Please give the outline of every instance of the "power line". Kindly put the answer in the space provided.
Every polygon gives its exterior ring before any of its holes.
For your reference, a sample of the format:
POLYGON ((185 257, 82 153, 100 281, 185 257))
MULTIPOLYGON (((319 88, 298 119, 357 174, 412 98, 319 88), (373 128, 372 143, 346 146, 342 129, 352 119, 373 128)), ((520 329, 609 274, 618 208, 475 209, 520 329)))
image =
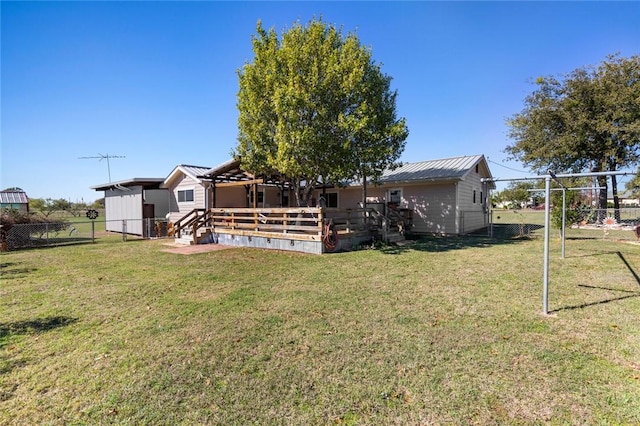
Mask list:
POLYGON ((509 167, 491 160, 488 157, 487 160, 488 162, 504 168, 509 170, 521 173, 527 174, 531 173, 526 171, 525 171, 509 167))

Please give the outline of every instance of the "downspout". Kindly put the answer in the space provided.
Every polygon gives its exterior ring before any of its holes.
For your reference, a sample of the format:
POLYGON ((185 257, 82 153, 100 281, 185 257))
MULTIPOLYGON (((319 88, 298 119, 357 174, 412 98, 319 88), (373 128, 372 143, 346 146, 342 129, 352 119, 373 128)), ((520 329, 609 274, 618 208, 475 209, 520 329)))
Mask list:
POLYGON ((454 183, 455 193, 455 204, 456 202, 455 211, 455 233, 456 235, 460 235, 460 211, 459 207, 460 203, 459 185, 459 181, 454 183))

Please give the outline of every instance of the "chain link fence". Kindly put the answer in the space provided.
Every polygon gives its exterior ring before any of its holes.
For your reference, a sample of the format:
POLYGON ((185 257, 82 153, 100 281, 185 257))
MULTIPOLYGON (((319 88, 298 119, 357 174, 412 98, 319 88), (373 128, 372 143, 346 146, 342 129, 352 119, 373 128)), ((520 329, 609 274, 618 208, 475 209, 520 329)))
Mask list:
MULTIPOLYGON (((625 241, 640 241, 640 207, 632 207, 617 209, 597 209, 581 207, 565 210, 565 234, 567 238, 596 238, 625 241)), ((521 209, 519 210, 491 210, 491 223, 488 229, 489 236, 500 239, 505 238, 529 238, 542 237, 544 228, 544 209, 521 209)), ((561 237, 561 210, 555 214, 552 210, 551 217, 552 224, 551 232, 561 237)))
POLYGON ((173 237, 167 229, 167 222, 164 218, 160 219, 150 218, 146 219, 133 219, 113 221, 98 220, 90 221, 86 220, 70 221, 64 220, 38 223, 18 224, 3 227, 0 231, 1 251, 7 251, 27 248, 48 247, 73 244, 92 243, 101 238, 120 238, 124 241, 138 239, 161 238, 173 237), (114 226, 118 228, 119 232, 105 231, 109 229, 114 229, 114 226))

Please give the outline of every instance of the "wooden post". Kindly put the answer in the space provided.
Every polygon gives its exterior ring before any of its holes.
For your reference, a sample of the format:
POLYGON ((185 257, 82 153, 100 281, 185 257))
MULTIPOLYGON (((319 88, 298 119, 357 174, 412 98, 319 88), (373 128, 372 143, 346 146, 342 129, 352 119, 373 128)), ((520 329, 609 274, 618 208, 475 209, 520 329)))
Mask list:
POLYGON ((288 214, 286 211, 283 215, 283 224, 285 228, 283 229, 283 233, 288 233, 288 229, 287 231, 286 227, 288 224, 288 214))
POLYGON ((324 216, 323 212, 324 213, 323 209, 319 209, 318 216, 318 221, 317 226, 319 230, 318 233, 319 236, 322 236, 323 228, 324 216))
POLYGON ((197 233, 197 222, 194 222, 192 226, 192 230, 193 244, 196 245, 198 244, 197 233))
POLYGON ((351 232, 351 214, 352 210, 351 209, 347 209, 347 217, 346 226, 346 230, 348 233, 351 232))
POLYGON ((256 209, 257 207, 257 201, 258 195, 257 191, 258 187, 257 183, 254 183, 253 186, 253 208, 256 209))

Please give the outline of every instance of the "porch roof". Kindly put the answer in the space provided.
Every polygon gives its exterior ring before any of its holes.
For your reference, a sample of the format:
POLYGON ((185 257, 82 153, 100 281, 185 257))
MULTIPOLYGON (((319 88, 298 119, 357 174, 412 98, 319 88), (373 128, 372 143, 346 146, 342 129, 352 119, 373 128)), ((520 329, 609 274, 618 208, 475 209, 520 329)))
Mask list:
POLYGON ((276 185, 288 185, 288 182, 277 175, 262 175, 260 176, 252 174, 242 169, 240 159, 231 159, 223 163, 206 171, 200 177, 211 181, 218 184, 224 184, 229 185, 236 184, 240 186, 252 183, 256 183, 276 185))

